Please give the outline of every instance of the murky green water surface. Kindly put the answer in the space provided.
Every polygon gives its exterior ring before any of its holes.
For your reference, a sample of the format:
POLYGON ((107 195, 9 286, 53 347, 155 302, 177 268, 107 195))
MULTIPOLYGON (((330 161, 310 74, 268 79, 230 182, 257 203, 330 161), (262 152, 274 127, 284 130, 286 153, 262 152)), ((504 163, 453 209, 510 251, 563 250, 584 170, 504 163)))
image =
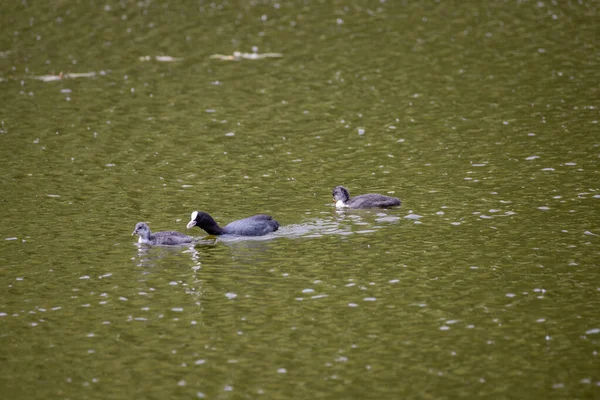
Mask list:
POLYGON ((0 386, 3 399, 44 398, 363 398, 591 398, 600 396, 600 269, 599 85, 600 80, 599 5, 595 1, 481 2, 303 1, 294 2, 112 1, 3 2, 0 6, 0 175, 0 386), (205 210, 224 223, 260 212, 272 214, 283 226, 276 234, 257 240, 228 241, 205 237, 195 246, 175 248, 138 246, 130 235, 136 222, 148 221, 152 230, 184 230, 192 210, 205 210), (331 205, 331 188, 344 183, 352 194, 375 192, 400 196, 404 206, 394 210, 336 211, 331 205), (234 51, 282 54, 278 57, 232 61, 209 58, 213 54, 232 55, 234 51))

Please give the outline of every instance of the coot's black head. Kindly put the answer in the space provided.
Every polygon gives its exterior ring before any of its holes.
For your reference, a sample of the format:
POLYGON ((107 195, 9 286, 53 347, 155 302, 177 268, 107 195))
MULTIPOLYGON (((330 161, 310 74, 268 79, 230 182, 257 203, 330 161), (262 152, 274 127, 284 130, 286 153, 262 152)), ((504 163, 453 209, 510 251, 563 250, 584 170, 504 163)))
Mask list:
POLYGON ((214 224, 214 219, 208 214, 204 212, 200 211, 195 211, 191 213, 191 221, 186 225, 187 229, 197 226, 204 229, 204 226, 209 226, 214 224))
POLYGON ((334 203, 340 200, 342 200, 345 204, 350 198, 350 196, 348 191, 345 187, 341 186, 337 186, 333 189, 332 193, 333 197, 333 201, 334 203))
POLYGON ((150 233, 150 229, 147 223, 143 222, 138 222, 135 227, 134 232, 133 230, 132 235, 148 236, 150 233))

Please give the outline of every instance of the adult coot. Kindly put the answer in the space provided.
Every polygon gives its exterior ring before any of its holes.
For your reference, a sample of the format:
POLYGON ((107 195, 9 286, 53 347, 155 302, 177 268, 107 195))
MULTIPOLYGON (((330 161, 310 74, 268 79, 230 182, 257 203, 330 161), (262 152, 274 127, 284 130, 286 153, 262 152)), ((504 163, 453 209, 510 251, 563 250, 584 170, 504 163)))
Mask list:
POLYGON ((333 200, 337 208, 342 208, 346 207, 355 209, 360 208, 371 208, 375 207, 382 208, 400 206, 401 202, 398 198, 377 194, 367 194, 356 196, 351 199, 347 189, 342 186, 337 186, 332 190, 333 200))
POLYGON ((262 236, 275 231, 279 228, 279 223, 270 216, 262 214, 256 215, 243 219, 232 222, 222 228, 214 220, 208 213, 200 211, 194 211, 191 215, 191 220, 187 225, 187 229, 197 226, 212 235, 223 235, 225 234, 247 236, 262 236))
POLYGON ((154 245, 175 245, 187 243, 192 243, 193 238, 179 232, 173 231, 165 231, 153 233, 150 230, 149 225, 143 222, 138 222, 136 225, 132 235, 139 234, 139 243, 154 245))

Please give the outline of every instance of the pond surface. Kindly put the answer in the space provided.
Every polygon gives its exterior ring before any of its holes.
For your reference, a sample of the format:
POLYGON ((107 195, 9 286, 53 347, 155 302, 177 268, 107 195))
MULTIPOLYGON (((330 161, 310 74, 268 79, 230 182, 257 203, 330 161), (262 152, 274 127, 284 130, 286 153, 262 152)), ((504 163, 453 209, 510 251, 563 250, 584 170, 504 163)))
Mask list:
POLYGON ((598 398, 600 394, 600 130, 600 83, 599 3, 594 1, 421 2, 371 1, 218 1, 110 1, 98 2, 3 2, 0 6, 0 184, 0 387, 3 399, 263 398, 598 398), (272 214, 282 226, 278 232, 253 241, 220 239, 184 229, 193 210, 207 211, 221 224, 258 213, 272 214), (331 189, 344 184, 352 195, 374 192, 401 197, 403 207, 389 210, 336 210, 331 203, 331 189), (181 247, 146 247, 130 235, 137 221, 147 221, 153 231, 176 230, 199 236, 198 244, 181 247))

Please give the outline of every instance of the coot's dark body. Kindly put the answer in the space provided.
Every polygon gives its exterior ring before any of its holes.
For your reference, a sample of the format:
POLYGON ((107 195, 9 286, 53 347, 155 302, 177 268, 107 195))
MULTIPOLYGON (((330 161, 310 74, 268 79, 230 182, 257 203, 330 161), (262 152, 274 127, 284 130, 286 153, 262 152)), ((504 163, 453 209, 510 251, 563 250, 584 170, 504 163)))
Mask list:
POLYGON ((191 219, 187 226, 188 229, 196 226, 204 230, 211 235, 229 235, 252 236, 262 236, 277 231, 280 226, 278 222, 268 215, 262 214, 256 215, 243 219, 232 222, 221 228, 209 214, 201 211, 194 211, 191 215, 191 219))

